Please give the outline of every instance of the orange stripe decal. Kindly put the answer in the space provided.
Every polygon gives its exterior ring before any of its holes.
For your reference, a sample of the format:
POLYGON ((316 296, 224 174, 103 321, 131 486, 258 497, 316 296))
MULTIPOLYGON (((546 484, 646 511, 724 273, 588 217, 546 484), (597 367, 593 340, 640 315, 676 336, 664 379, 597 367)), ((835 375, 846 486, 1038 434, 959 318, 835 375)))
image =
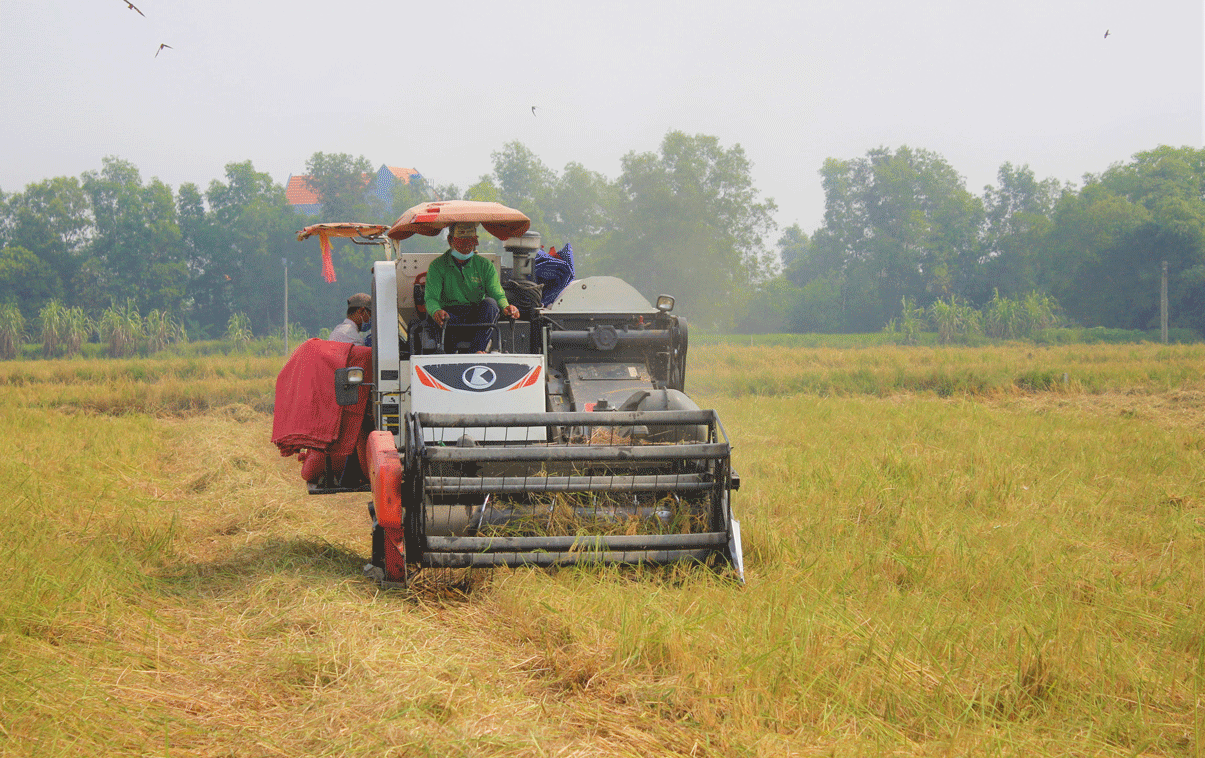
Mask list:
POLYGON ((512 391, 516 389, 528 387, 534 384, 538 379, 540 372, 540 366, 537 366, 529 372, 527 376, 515 384, 508 388, 508 391, 512 391))
POLYGON ((415 371, 419 381, 424 385, 433 388, 445 391, 451 391, 450 389, 439 382, 431 376, 420 366, 415 366, 415 371))

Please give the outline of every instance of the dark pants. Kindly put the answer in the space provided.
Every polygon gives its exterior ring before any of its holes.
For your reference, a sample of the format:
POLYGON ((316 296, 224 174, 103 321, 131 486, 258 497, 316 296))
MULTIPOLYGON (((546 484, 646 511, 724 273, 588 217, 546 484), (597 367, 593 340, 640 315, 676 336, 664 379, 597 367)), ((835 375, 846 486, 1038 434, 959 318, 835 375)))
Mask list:
MULTIPOLYGON (((486 296, 482 301, 476 303, 457 305, 446 305, 442 307, 449 315, 447 323, 451 325, 464 324, 492 324, 496 322, 500 314, 500 309, 496 300, 486 296)), ((483 327, 475 330, 472 337, 471 348, 474 352, 482 352, 486 350, 493 330, 489 328, 483 327)), ((456 336, 449 334, 454 345, 457 340, 456 336)))

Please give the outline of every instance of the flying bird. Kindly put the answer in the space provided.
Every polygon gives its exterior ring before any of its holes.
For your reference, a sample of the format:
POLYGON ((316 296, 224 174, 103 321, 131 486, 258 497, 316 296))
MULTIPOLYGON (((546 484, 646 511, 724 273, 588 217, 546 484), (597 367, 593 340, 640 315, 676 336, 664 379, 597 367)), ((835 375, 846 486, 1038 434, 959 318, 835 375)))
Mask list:
POLYGON ((154 57, 157 57, 160 52, 165 48, 170 49, 175 49, 165 43, 161 43, 161 44, 157 50, 154 57))
POLYGON ((533 117, 537 114, 536 113, 537 106, 532 105, 531 109, 533 117))
POLYGON ((138 8, 129 0, 122 0, 127 3, 128 9, 136 11, 145 18, 145 14, 138 8))
POLYGON ((1108 28, 1104 34, 1104 38, 1106 38, 1106 40, 1110 33, 1110 29, 1109 31, 1108 28))

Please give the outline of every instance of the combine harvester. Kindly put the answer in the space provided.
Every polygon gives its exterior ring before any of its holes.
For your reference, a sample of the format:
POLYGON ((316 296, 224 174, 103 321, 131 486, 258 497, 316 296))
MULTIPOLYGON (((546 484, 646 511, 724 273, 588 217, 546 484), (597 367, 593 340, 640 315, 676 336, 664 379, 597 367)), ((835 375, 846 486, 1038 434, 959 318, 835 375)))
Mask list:
MULTIPOLYGON (((384 586, 403 585, 422 568, 589 564, 662 564, 692 560, 730 569, 743 581, 740 532, 730 502, 740 480, 731 467, 729 442, 715 410, 702 410, 684 393, 687 322, 671 313, 674 299, 662 294, 654 307, 630 285, 612 276, 573 280, 550 308, 527 308, 518 321, 441 329, 422 313, 421 285, 435 253, 398 253, 398 242, 416 233, 434 237, 453 222, 477 222, 501 241, 514 260, 502 280, 532 281, 532 261, 540 240, 524 214, 496 203, 453 201, 425 203, 409 210, 391 228, 329 223, 304 229, 298 239, 320 231, 382 246, 383 258, 372 265, 371 373, 353 366, 334 371, 339 405, 354 405, 368 393, 369 432, 361 456, 371 480, 372 562, 364 570, 384 586), (492 329, 491 352, 466 354, 468 329, 492 329)), ((348 491, 329 480, 309 483, 314 494, 348 491)), ((483 254, 501 270, 499 255, 483 254)))

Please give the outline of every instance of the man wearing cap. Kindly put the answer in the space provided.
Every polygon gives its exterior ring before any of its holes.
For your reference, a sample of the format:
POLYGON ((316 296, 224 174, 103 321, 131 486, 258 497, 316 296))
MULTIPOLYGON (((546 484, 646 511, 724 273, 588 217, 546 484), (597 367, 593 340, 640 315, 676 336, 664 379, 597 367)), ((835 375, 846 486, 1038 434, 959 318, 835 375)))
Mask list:
POLYGON ((345 319, 330 332, 329 340, 339 342, 351 343, 357 345, 365 345, 365 334, 371 322, 372 301, 371 296, 365 293, 358 293, 348 298, 347 314, 345 319))
MULTIPOLYGON (((478 240, 475 223, 454 223, 448 229, 449 250, 432 262, 428 268, 425 289, 425 303, 427 311, 438 325, 443 326, 446 321, 451 324, 489 324, 496 321, 500 312, 510 318, 519 318, 518 308, 509 304, 501 286, 497 270, 491 262, 475 254, 478 240)), ((477 331, 472 340, 472 349, 477 352, 485 352, 492 331, 484 328, 477 331)))

